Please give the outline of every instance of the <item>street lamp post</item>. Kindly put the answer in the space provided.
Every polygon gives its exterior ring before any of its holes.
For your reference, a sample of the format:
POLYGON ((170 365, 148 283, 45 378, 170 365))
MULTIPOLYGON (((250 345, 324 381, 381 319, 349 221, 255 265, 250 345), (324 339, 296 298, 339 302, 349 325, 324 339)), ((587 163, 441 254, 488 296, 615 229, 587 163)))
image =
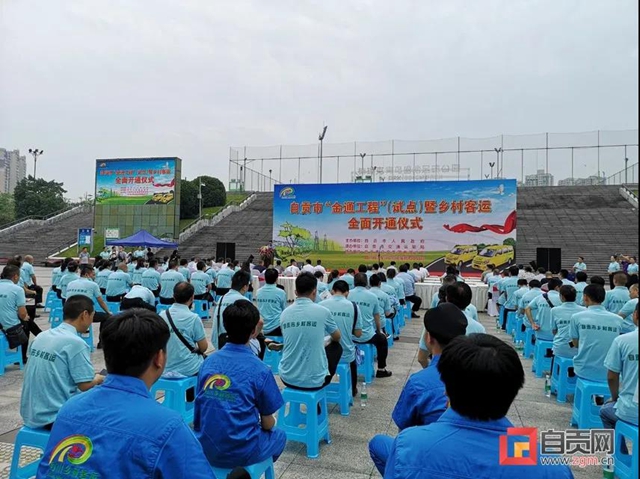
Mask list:
POLYGON ((272 178, 272 169, 269 169, 269 190, 271 191, 273 189, 272 178))
POLYGON ((501 170, 500 159, 500 155, 503 151, 503 148, 501 147, 499 148, 494 148, 494 152, 495 151, 497 155, 497 159, 496 163, 497 165, 496 172, 496 176, 499 177, 500 176, 502 172, 501 170))
POLYGON ((199 193, 198 197, 199 201, 199 219, 202 219, 202 205, 203 201, 202 194, 202 187, 207 185, 205 184, 203 184, 201 178, 199 180, 199 193))
POLYGON ((360 155, 362 163, 361 174, 361 179, 364 180, 364 161, 366 154, 367 153, 361 153, 358 155, 360 155))
POLYGON ((37 162, 38 156, 42 155, 44 152, 43 150, 35 149, 28 149, 29 153, 33 155, 34 161, 34 179, 36 179, 37 166, 37 162))
POLYGON ((326 124, 323 128, 323 129, 319 135, 318 140, 320 141, 319 158, 319 180, 320 184, 322 184, 323 162, 323 141, 328 127, 326 124))

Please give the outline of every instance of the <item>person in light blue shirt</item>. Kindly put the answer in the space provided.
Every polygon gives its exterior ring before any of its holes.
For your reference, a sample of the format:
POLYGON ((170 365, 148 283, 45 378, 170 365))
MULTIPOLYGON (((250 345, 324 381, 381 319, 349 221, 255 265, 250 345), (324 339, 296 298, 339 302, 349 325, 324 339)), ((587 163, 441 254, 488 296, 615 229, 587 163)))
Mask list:
POLYGON ((571 319, 570 332, 574 347, 578 348, 578 352, 574 359, 574 370, 578 376, 587 380, 602 382, 607 381, 607 370, 604 365, 604 361, 614 339, 619 336, 622 329, 622 320, 618 315, 606 311, 602 304, 605 299, 605 290, 601 285, 591 284, 585 288, 583 297, 587 310, 573 315, 571 319))
POLYGON ((174 304, 167 310, 163 311, 159 314, 167 324, 171 332, 170 338, 166 350, 167 361, 165 367, 165 377, 186 377, 196 375, 204 361, 204 353, 208 347, 206 336, 202 322, 198 315, 190 310, 194 297, 194 286, 186 282, 181 282, 174 287, 174 304), (177 336, 176 329, 190 345, 190 348, 177 336))
POLYGON ((275 462, 283 452, 287 441, 286 432, 275 427, 276 423, 274 415, 283 405, 283 398, 268 366, 258 359, 251 350, 250 341, 257 338, 260 330, 260 316, 255 306, 248 301, 240 300, 225 309, 223 321, 228 334, 228 341, 222 349, 209 356, 205 361, 198 375, 197 396, 194 409, 194 431, 204 450, 208 460, 213 466, 224 468, 244 467, 259 463, 270 458, 275 462))
POLYGON ((70 398, 80 392, 86 391, 103 382, 103 376, 95 374, 91 361, 89 347, 79 335, 87 331, 93 322, 94 306, 92 301, 85 295, 76 295, 67 299, 63 308, 63 323, 57 327, 41 333, 29 346, 29 360, 25 369, 20 408, 20 413, 26 426, 32 428, 44 428, 50 430, 63 404, 70 398))
POLYGON ((358 305, 363 321, 363 326, 362 335, 355 343, 371 343, 376 347, 378 358, 378 370, 375 377, 382 378, 390 377, 392 373, 386 369, 387 365, 388 349, 388 341, 386 335, 382 333, 381 311, 378 299, 376 295, 367 289, 368 281, 366 275, 362 273, 358 273, 354 279, 355 287, 350 291, 349 296, 351 301, 358 305))
POLYGON ((147 268, 143 265, 145 264, 144 259, 140 258, 141 259, 137 259, 134 269, 130 273, 131 278, 134 285, 136 284, 140 285, 142 282, 142 277, 147 268))
POLYGON ((3 269, 0 281, 0 324, 5 330, 20 325, 22 320, 26 320, 27 316, 26 305, 26 298, 24 289, 17 285, 20 277, 20 268, 13 265, 6 265, 3 269))
POLYGON ((634 331, 637 327, 633 319, 633 313, 638 303, 639 289, 638 284, 634 284, 629 288, 630 300, 618 311, 618 315, 623 318, 623 325, 622 332, 623 334, 634 331))
POLYGON ((363 324, 362 315, 359 311, 359 307, 354 303, 348 300, 349 290, 348 284, 345 281, 339 280, 334 282, 331 297, 321 302, 320 305, 328 309, 331 313, 333 319, 341 333, 340 343, 343 350, 340 361, 350 364, 352 387, 352 394, 355 398, 357 394, 357 384, 358 380, 357 375, 356 348, 353 338, 359 338, 362 334, 363 324))
POLYGON ((95 281, 98 285, 102 294, 106 294, 106 289, 108 281, 108 278, 112 272, 111 269, 111 263, 108 261, 102 261, 98 266, 98 271, 96 275, 95 281))
MULTIPOLYGON (((83 265, 80 278, 71 282, 67 287, 67 299, 77 295, 81 295, 90 299, 94 304, 98 304, 102 310, 101 312, 95 312, 93 315, 93 321, 100 324, 100 332, 111 315, 109 311, 108 307, 103 298, 98 285, 94 282, 95 274, 94 268, 89 265, 83 265)), ((100 342, 97 346, 100 347, 100 342)))
POLYGON ((259 312, 264 322, 263 329, 265 335, 270 336, 282 336, 282 331, 280 327, 280 316, 287 306, 287 299, 285 291, 277 287, 277 283, 279 275, 277 270, 270 268, 264 271, 265 285, 257 291, 256 299, 259 312))
POLYGON ((306 390, 319 390, 329 384, 336 371, 338 363, 342 354, 342 348, 340 344, 341 334, 329 310, 324 307, 314 303, 317 285, 317 280, 312 274, 303 272, 295 280, 296 293, 297 297, 293 305, 289 307, 282 313, 280 323, 283 335, 283 351, 279 371, 281 380, 287 387, 306 390), (328 345, 324 348, 325 336, 329 336, 330 340, 328 345))
POLYGON ((587 281, 588 277, 586 273, 582 271, 576 272, 576 282, 575 286, 576 294, 576 298, 575 303, 583 307, 583 297, 582 299, 584 289, 587 285, 587 281))
POLYGON ((415 277, 409 273, 409 264, 404 264, 400 266, 396 281, 397 280, 403 281, 404 288, 405 300, 412 303, 412 318, 418 318, 417 312, 419 311, 423 300, 415 294, 415 277))
POLYGON ((551 322, 551 308, 561 305, 561 301, 559 293, 562 283, 558 278, 552 278, 548 283, 548 292, 540 295, 533 299, 525 309, 525 314, 535 333, 536 339, 548 341, 552 341, 554 337, 551 322))
POLYGON ((26 255, 22 264, 21 269, 21 278, 24 285, 27 289, 35 292, 35 297, 36 307, 39 308, 43 307, 41 303, 42 303, 43 291, 42 287, 37 284, 37 280, 33 266, 34 258, 30 255, 26 255))
POLYGON ((575 283, 569 279, 569 271, 565 269, 561 269, 559 273, 559 277, 563 285, 567 285, 574 286, 575 288, 575 283))
POLYGON ((318 280, 317 291, 315 302, 319 303, 330 296, 330 291, 327 284, 323 282, 324 274, 320 271, 314 271, 314 276, 318 280))
POLYGON ((210 284, 212 285, 216 282, 217 274, 217 270, 212 267, 208 267, 205 269, 205 273, 210 276, 210 284))
POLYGON ((519 271, 518 267, 514 265, 509 268, 509 276, 504 279, 500 284, 501 296, 503 299, 502 306, 503 304, 502 312, 503 312, 501 320, 502 330, 506 330, 506 326, 507 316, 509 312, 515 312, 517 308, 513 302, 512 297, 516 290, 519 288, 518 283, 518 275, 519 271), (506 306, 510 304, 510 307, 506 306))
POLYGON ((496 300, 496 303, 499 307, 503 305, 506 300, 506 295, 503 286, 504 282, 510 277, 510 273, 508 269, 506 269, 501 272, 501 277, 496 283, 498 291, 498 296, 496 300))
POLYGON ((231 287, 231 283, 234 272, 233 268, 228 264, 223 265, 221 269, 217 272, 216 287, 217 287, 216 294, 219 296, 223 296, 228 292, 231 287))
POLYGON ((327 283, 328 290, 331 291, 334 283, 336 282, 334 281, 338 281, 340 276, 339 271, 334 269, 330 271, 328 276, 327 283))
POLYGON ((396 292, 396 296, 401 306, 405 304, 405 298, 404 281, 400 280, 396 277, 397 273, 396 269, 391 267, 387 269, 387 283, 394 288, 396 292))
POLYGON ((610 262, 607 268, 609 279, 610 289, 614 289, 613 280, 613 276, 622 270, 619 260, 618 255, 612 255, 610 258, 610 262))
POLYGON ((191 273, 188 267, 188 259, 184 258, 180 260, 179 265, 178 271, 183 275, 184 281, 189 281, 191 277, 191 273))
POLYGON ((133 285, 131 289, 126 293, 121 302, 120 307, 120 311, 133 308, 144 308, 154 312, 156 311, 156 299, 152 291, 141 285, 133 285))
POLYGON ((74 261, 70 261, 67 266, 66 272, 61 276, 59 286, 61 299, 66 299, 67 288, 68 284, 75 280, 79 279, 78 268, 78 264, 74 261))
POLYGON ((510 309, 516 309, 516 318, 523 319, 523 315, 521 313, 519 306, 521 301, 525 294, 529 292, 530 290, 528 286, 528 281, 525 279, 519 279, 518 284, 519 288, 513 293, 512 298, 512 304, 510 309))
POLYGON ((638 284, 639 268, 637 262, 637 258, 634 256, 630 256, 628 259, 628 263, 627 267, 626 272, 629 277, 628 285, 634 284, 638 284))
POLYGON ((210 292, 212 281, 210 276, 204 271, 206 267, 206 263, 203 261, 198 261, 196 265, 196 270, 191 275, 190 282, 194 285, 195 294, 194 299, 202 300, 203 299, 210 300, 210 292))
MULTIPOLYGON (((212 342, 217 349, 221 349, 226 343, 226 330, 223 321, 223 314, 225 309, 232 304, 239 300, 244 300, 249 301, 245 295, 248 291, 251 280, 251 274, 243 269, 233 274, 231 283, 231 287, 228 291, 219 301, 214 311, 212 334, 212 342)), ((263 348, 260 349, 262 354, 263 348)))
POLYGON ((614 289, 606 292, 606 297, 603 305, 606 310, 613 313, 618 313, 623 306, 629 301, 630 297, 629 291, 626 286, 627 280, 627 275, 624 273, 616 273, 613 278, 614 285, 614 289))
POLYGON ((161 273, 157 271, 158 262, 155 258, 149 261, 149 266, 143 273, 141 281, 141 285, 148 289, 153 293, 156 298, 159 297, 160 291, 160 281, 161 273))
POLYGON ((166 360, 165 350, 170 334, 167 324, 156 314, 143 309, 132 309, 119 314, 105 326, 102 338, 105 348, 105 361, 108 374, 101 386, 70 398, 60 409, 45 448, 43 459, 38 466, 37 477, 72 477, 127 478, 167 478, 216 479, 196 437, 179 413, 157 402, 149 393, 149 389, 161 377, 166 360), (67 439, 66 448, 59 445, 67 439))
POLYGON ((551 309, 551 327, 554 335, 552 351, 555 356, 566 358, 572 358, 577 354, 578 350, 570 344, 572 340, 570 330, 571 319, 574 314, 587 310, 576 303, 576 290, 572 286, 564 285, 560 288, 559 292, 562 303, 558 306, 551 309))
POLYGON ((513 347, 495 337, 484 334, 475 334, 470 336, 457 336, 442 352, 436 365, 449 400, 449 407, 437 421, 425 426, 410 427, 400 432, 393 442, 384 473, 385 479, 463 478, 520 479, 569 479, 573 476, 568 466, 532 465, 513 465, 506 468, 500 461, 500 443, 509 429, 514 427, 506 416, 519 391, 524 385, 524 372, 521 361, 513 347))
POLYGON ((130 258, 127 260, 129 261, 126 265, 126 272, 131 275, 135 269, 137 263, 135 262, 130 258))
POLYGON ((378 304, 381 314, 381 320, 382 332, 386 331, 386 334, 393 335, 394 326, 393 326, 395 311, 392 307, 389 295, 382 290, 380 286, 382 281, 378 275, 372 275, 369 279, 370 291, 378 298, 378 304), (391 329, 389 332, 386 328, 388 320, 391 325, 391 329))
POLYGON ((121 300, 133 284, 130 274, 127 271, 127 267, 125 263, 120 263, 117 270, 111 273, 108 278, 105 295, 108 302, 120 302, 121 300))
POLYGON ((346 273, 340 276, 339 279, 346 282, 349 286, 350 290, 354 288, 354 280, 355 270, 351 268, 349 268, 346 273))
MULTIPOLYGON (((401 431, 410 427, 428 425, 438 420, 446 410, 448 406, 447 396, 437 368, 438 362, 443 349, 456 337, 464 335, 467 327, 467 319, 455 305, 444 303, 438 307, 429 309, 424 315, 425 338, 433 357, 428 367, 410 376, 401 393, 392 414, 392 418, 401 431)), ((393 444, 393 438, 385 435, 377 435, 369 442, 369 450, 371 457, 379 472, 384 475, 386 463, 391 452, 393 444)))
POLYGON ((51 289, 57 293, 59 290, 58 285, 59 287, 59 282, 62 275, 66 270, 67 265, 71 258, 65 258, 60 266, 55 267, 52 271, 51 281, 52 283, 51 289))
POLYGON ((173 296, 173 292, 176 285, 181 282, 185 281, 184 277, 177 269, 178 265, 176 260, 170 260, 167 271, 163 272, 160 277, 160 287, 159 302, 162 304, 173 304, 174 301, 173 296))
MULTIPOLYGON (((465 334, 468 335, 478 333, 485 333, 485 329, 483 325, 477 321, 477 310, 475 307, 471 307, 472 293, 470 286, 464 282, 457 281, 454 283, 446 286, 446 302, 454 305, 464 314, 467 319, 467 324, 465 330, 465 334)), ((424 341, 422 337, 420 341, 424 341)))
MULTIPOLYGON (((638 359, 639 355, 638 332, 637 327, 634 331, 615 338, 605 359, 604 366, 608 369, 607 376, 611 397, 600 410, 600 416, 603 422, 603 426, 608 429, 614 429, 618 419, 634 425, 638 427, 638 403, 633 399, 638 386, 638 359)), ((637 326, 640 307, 636 306, 634 313, 634 321, 637 326)), ((626 444, 623 440, 622 452, 627 453, 626 444)))
POLYGON ((582 256, 578 256, 578 261, 574 264, 573 269, 574 273, 576 273, 580 271, 587 271, 587 266, 584 261, 584 259, 582 256))
POLYGON ((543 293, 540 288, 540 281, 536 279, 529 281, 529 290, 522 297, 518 305, 518 312, 524 320, 524 325, 526 328, 530 328, 531 324, 525 312, 526 309, 529 305, 535 298, 543 293))

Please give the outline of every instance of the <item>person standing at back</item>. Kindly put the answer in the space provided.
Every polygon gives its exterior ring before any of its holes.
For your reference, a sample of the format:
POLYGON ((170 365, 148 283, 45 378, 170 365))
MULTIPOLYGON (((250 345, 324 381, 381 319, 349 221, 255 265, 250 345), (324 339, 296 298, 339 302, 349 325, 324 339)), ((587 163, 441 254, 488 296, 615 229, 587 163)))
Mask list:
POLYGON ((326 270, 322 264, 322 262, 319 258, 317 261, 317 265, 315 266, 314 271, 319 272, 320 272, 324 275, 326 274, 326 270))
POLYGON ((606 292, 606 296, 603 305, 607 311, 614 313, 618 313, 630 298, 629 291, 626 286, 627 282, 627 275, 624 273, 616 273, 613 277, 614 289, 606 292))
POLYGON ((581 271, 586 272, 587 270, 587 266, 584 261, 584 257, 580 256, 578 256, 578 261, 573 265, 573 269, 574 273, 580 272, 581 271))
POLYGON ((302 269, 303 272, 308 272, 312 274, 315 272, 315 269, 312 263, 311 259, 306 259, 305 264, 302 269))
POLYGON ((160 279, 160 286, 161 288, 159 296, 159 300, 160 304, 173 304, 174 302, 173 294, 175 286, 181 282, 185 281, 183 275, 178 270, 178 264, 176 260, 170 260, 166 271, 161 274, 160 279))
POLYGON ((278 270, 270 268, 265 271, 264 276, 266 284, 257 291, 256 299, 259 312, 264 321, 263 329, 266 336, 282 336, 282 331, 280 327, 280 316, 287 306, 287 299, 285 291, 277 287, 277 283, 279 275, 278 270))
POLYGON ((614 287, 613 280, 613 276, 619 272, 621 272, 621 266, 617 255, 611 255, 609 264, 607 270, 608 271, 610 288, 612 290, 614 287))

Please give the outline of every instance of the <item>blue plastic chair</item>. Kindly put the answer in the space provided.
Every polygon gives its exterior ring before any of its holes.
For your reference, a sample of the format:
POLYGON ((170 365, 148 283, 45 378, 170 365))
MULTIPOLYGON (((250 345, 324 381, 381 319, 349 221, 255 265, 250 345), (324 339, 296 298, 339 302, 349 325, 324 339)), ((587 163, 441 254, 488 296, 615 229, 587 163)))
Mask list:
POLYGON ((540 378, 544 376, 545 372, 551 370, 551 362, 552 356, 547 356, 547 352, 553 348, 553 341, 542 340, 537 337, 534 349, 534 358, 532 364, 532 370, 535 374, 536 377, 540 378))
POLYGON ((63 318, 63 309, 62 302, 60 301, 54 304, 49 314, 49 322, 52 328, 58 326, 62 322, 63 318))
POLYGON ((365 383, 370 384, 373 382, 374 376, 375 347, 371 344, 363 344, 357 343, 357 349, 364 351, 364 360, 362 364, 358 365, 358 374, 362 374, 365 379, 365 383))
POLYGON ((565 403, 567 399, 567 395, 574 395, 577 380, 577 376, 569 377, 569 369, 573 367, 573 358, 570 358, 555 356, 553 363, 553 368, 551 378, 551 392, 557 395, 557 402, 565 403))
POLYGON ((286 434, 288 441, 300 442, 306 444, 307 450, 307 457, 313 459, 319 457, 319 442, 324 439, 328 445, 331 441, 329 430, 328 409, 325 388, 317 391, 303 391, 286 387, 282 392, 284 403, 279 412, 278 425, 286 434), (306 414, 300 409, 303 404, 306 408, 306 414), (319 416, 316 410, 319 404, 321 409, 319 416), (289 409, 287 414, 287 404, 289 404, 289 409))
POLYGON ((59 301, 61 305, 61 300, 57 297, 57 293, 51 289, 50 289, 47 294, 45 301, 45 306, 44 311, 47 312, 51 310, 54 305, 59 301))
POLYGON ((409 301, 405 301, 404 311, 404 315, 406 319, 406 323, 411 322, 412 317, 412 303, 409 301))
POLYGON ((9 344, 3 332, 0 332, 0 376, 4 375, 6 366, 11 366, 17 363, 21 371, 23 369, 22 356, 22 352, 20 347, 13 349, 9 349, 9 344))
POLYGON ((9 479, 28 479, 36 475, 37 469, 39 465, 41 458, 36 459, 35 461, 20 466, 20 457, 22 447, 36 448, 42 450, 43 454, 49 439, 50 432, 44 429, 33 429, 25 426, 21 428, 16 437, 10 470, 9 479))
POLYGON ((150 391, 151 397, 157 400, 159 392, 164 392, 164 399, 160 404, 181 414, 186 423, 189 424, 193 422, 194 412, 194 402, 186 402, 186 391, 191 388, 195 388, 197 384, 197 376, 187 377, 188 378, 176 379, 160 378, 152 387, 150 391))
POLYGON ((626 422, 621 420, 617 420, 615 430, 615 451, 614 455, 615 463, 615 475, 620 479, 638 479, 639 463, 638 459, 640 455, 637 450, 639 446, 638 441, 639 437, 638 430, 638 426, 626 422), (629 439, 632 443, 632 448, 633 454, 628 453, 623 453, 621 449, 622 443, 629 439))
MULTIPOLYGON (((279 365, 282 358, 282 351, 273 351, 267 348, 265 352, 264 358, 263 362, 271 369, 272 373, 276 375, 279 374, 279 365)), ((279 336, 266 336, 264 337, 280 343, 284 342, 283 341, 283 337, 279 336)))
POLYGON ((401 310, 397 310, 395 315, 394 318, 393 324, 395 329, 394 334, 396 337, 400 336, 402 330, 404 326, 404 316, 401 310))
POLYGON ((106 304, 112 314, 116 314, 120 312, 120 302, 106 302, 106 304))
POLYGON ((384 327, 385 332, 388 336, 388 348, 390 349, 394 346, 394 342, 393 335, 394 337, 393 325, 390 319, 386 318, 385 319, 385 329, 384 327))
POLYGON ((511 335, 515 342, 516 320, 516 313, 514 312, 508 312, 507 314, 506 333, 511 335))
MULTIPOLYGON (((260 463, 248 466, 244 466, 244 468, 249 474, 252 479, 261 479, 264 474, 265 479, 275 479, 275 472, 272 458, 269 458, 260 463)), ((223 468, 212 467, 216 479, 226 479, 228 475, 232 470, 223 468)))
POLYGON ((210 310, 208 300, 199 299, 194 301, 192 307, 194 312, 204 321, 209 320, 209 314, 210 310))
POLYGON ((535 343, 535 334, 532 328, 527 327, 525 333, 525 338, 523 352, 523 357, 528 359, 532 357, 534 353, 535 343))
POLYGON ((519 317, 516 316, 516 326, 514 340, 516 342, 520 341, 524 342, 526 338, 526 334, 523 330, 524 321, 523 318, 519 317))
POLYGON ((339 383, 333 382, 326 386, 326 390, 327 402, 330 404, 338 404, 339 406, 341 415, 346 416, 350 416, 350 406, 353 405, 352 386, 351 373, 349 363, 340 362, 337 367, 336 375, 339 376, 339 383))
POLYGON ((156 310, 157 314, 159 314, 164 311, 168 310, 171 306, 172 305, 159 303, 156 306, 156 310))
POLYGON ((570 424, 578 426, 579 429, 591 429, 603 427, 599 412, 601 407, 596 404, 593 397, 598 396, 607 397, 610 393, 607 382, 599 382, 591 381, 581 378, 577 378, 572 415, 570 424))

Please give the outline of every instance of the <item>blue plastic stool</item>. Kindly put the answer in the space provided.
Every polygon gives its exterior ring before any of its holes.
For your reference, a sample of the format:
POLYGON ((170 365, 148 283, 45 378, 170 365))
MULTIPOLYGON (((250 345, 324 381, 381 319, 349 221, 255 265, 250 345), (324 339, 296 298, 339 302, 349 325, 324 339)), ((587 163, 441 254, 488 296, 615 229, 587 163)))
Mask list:
MULTIPOLYGON (((249 474, 252 479, 259 479, 265 476, 265 479, 275 479, 275 472, 272 458, 269 458, 260 463, 248 466, 244 466, 244 468, 249 474)), ((232 469, 227 469, 215 467, 212 467, 213 472, 216 479, 226 479, 232 469)))
POLYGON ((362 344, 358 343, 356 347, 364 352, 364 360, 362 364, 358 365, 358 374, 362 374, 365 379, 365 383, 370 384, 373 382, 374 376, 375 347, 371 344, 362 344))
POLYGON ((551 392, 557 394, 557 402, 565 403, 567 399, 567 395, 574 395, 577 380, 577 376, 569 377, 569 369, 573 367, 573 358, 570 358, 555 356, 553 363, 553 368, 551 378, 551 392))
POLYGON ((516 313, 514 312, 508 312, 507 314, 506 333, 511 335, 513 336, 515 342, 516 319, 516 313))
POLYGON ((61 300, 57 297, 57 293, 51 289, 50 289, 47 294, 45 302, 45 306, 44 311, 50 311, 54 305, 59 301, 61 305, 61 300))
POLYGON ((164 311, 168 310, 171 306, 172 305, 158 303, 156 306, 156 313, 159 314, 164 311))
MULTIPOLYGON (((273 351, 267 348, 265 352, 264 358, 263 362, 268 366, 269 366, 273 374, 279 374, 279 366, 282 356, 282 351, 273 351)), ((266 336, 264 337, 279 343, 283 343, 283 337, 279 336, 266 336)))
POLYGON ((615 463, 615 475, 621 479, 638 479, 639 461, 638 447, 639 447, 638 441, 639 437, 638 430, 638 426, 633 425, 621 420, 617 420, 615 428, 615 451, 614 455, 615 463), (621 448, 622 442, 627 439, 631 441, 633 454, 626 454, 622 453, 621 448))
POLYGON ((516 325, 514 341, 516 342, 520 341, 524 342, 526 338, 526 333, 521 329, 523 329, 524 321, 522 318, 517 317, 516 321, 516 325))
POLYGON ((307 457, 313 459, 319 457, 319 442, 324 439, 329 445, 330 441, 328 410, 325 388, 317 391, 303 391, 286 387, 282 392, 284 403, 279 412, 278 425, 286 434, 288 441, 303 442, 307 447, 307 457), (301 405, 306 405, 306 413, 301 412, 301 405), (319 404, 321 409, 320 416, 316 412, 319 404), (290 411, 286 414, 287 403, 290 411), (302 428, 299 426, 307 426, 302 428))
POLYGON ((337 383, 333 382, 326 386, 326 392, 327 402, 330 404, 338 404, 339 406, 341 415, 346 416, 350 416, 350 406, 353 405, 352 386, 350 366, 349 363, 341 363, 338 364, 336 373, 339 377, 339 382, 337 383))
POLYGON ((534 353, 534 349, 535 347, 534 342, 535 338, 535 334, 532 328, 527 327, 525 333, 525 338, 523 352, 523 357, 528 359, 532 357, 534 353))
POLYGON ((22 447, 28 447, 42 450, 43 454, 49 439, 50 432, 44 429, 33 429, 25 426, 21 428, 16 437, 10 470, 9 479, 28 479, 36 475, 37 469, 41 460, 41 458, 27 464, 20 466, 20 455, 22 447))
POLYGON ((106 302, 107 307, 108 307, 111 314, 116 314, 120 312, 120 302, 106 302))
POLYGON ((406 301, 405 303, 404 312, 405 317, 407 322, 411 322, 412 317, 412 304, 410 301, 406 301))
POLYGON ((49 314, 49 322, 52 328, 57 326, 62 323, 63 317, 63 308, 61 300, 60 302, 55 304, 52 308, 49 314))
POLYGON ((532 364, 532 370, 537 378, 542 378, 545 372, 551 370, 551 362, 552 356, 546 356, 548 350, 553 348, 553 341, 543 340, 536 338, 536 341, 534 349, 534 358, 532 364))
POLYGON ((396 328, 397 334, 396 336, 399 336, 401 332, 405 325, 404 315, 402 309, 400 308, 396 313, 396 314, 394 318, 394 324, 396 328))
POLYGON ((599 413, 601 407, 596 405, 592 397, 596 395, 607 397, 610 393, 607 382, 599 382, 591 381, 581 378, 577 378, 572 415, 570 425, 577 425, 579 429, 587 429, 602 428, 603 426, 599 413))
POLYGON ((201 320, 205 321, 209 320, 209 304, 207 300, 199 299, 194 301, 192 306, 194 313, 198 314, 201 320))
POLYGON ((161 404, 181 414, 185 422, 189 424, 193 422, 194 412, 194 402, 186 402, 186 391, 191 388, 195 388, 197 384, 197 376, 178 379, 172 379, 160 378, 152 387, 150 391, 151 397, 157 400, 157 392, 164 391, 164 400, 161 404))
POLYGON ((5 369, 8 366, 18 363, 21 371, 23 369, 22 356, 21 348, 9 349, 9 344, 4 334, 5 333, 0 332, 0 376, 4 375, 5 369))
POLYGON ((393 327, 391 320, 387 318, 385 318, 385 326, 384 330, 385 332, 388 336, 387 343, 388 341, 388 347, 389 349, 393 347, 394 343, 393 336, 394 336, 393 327))

